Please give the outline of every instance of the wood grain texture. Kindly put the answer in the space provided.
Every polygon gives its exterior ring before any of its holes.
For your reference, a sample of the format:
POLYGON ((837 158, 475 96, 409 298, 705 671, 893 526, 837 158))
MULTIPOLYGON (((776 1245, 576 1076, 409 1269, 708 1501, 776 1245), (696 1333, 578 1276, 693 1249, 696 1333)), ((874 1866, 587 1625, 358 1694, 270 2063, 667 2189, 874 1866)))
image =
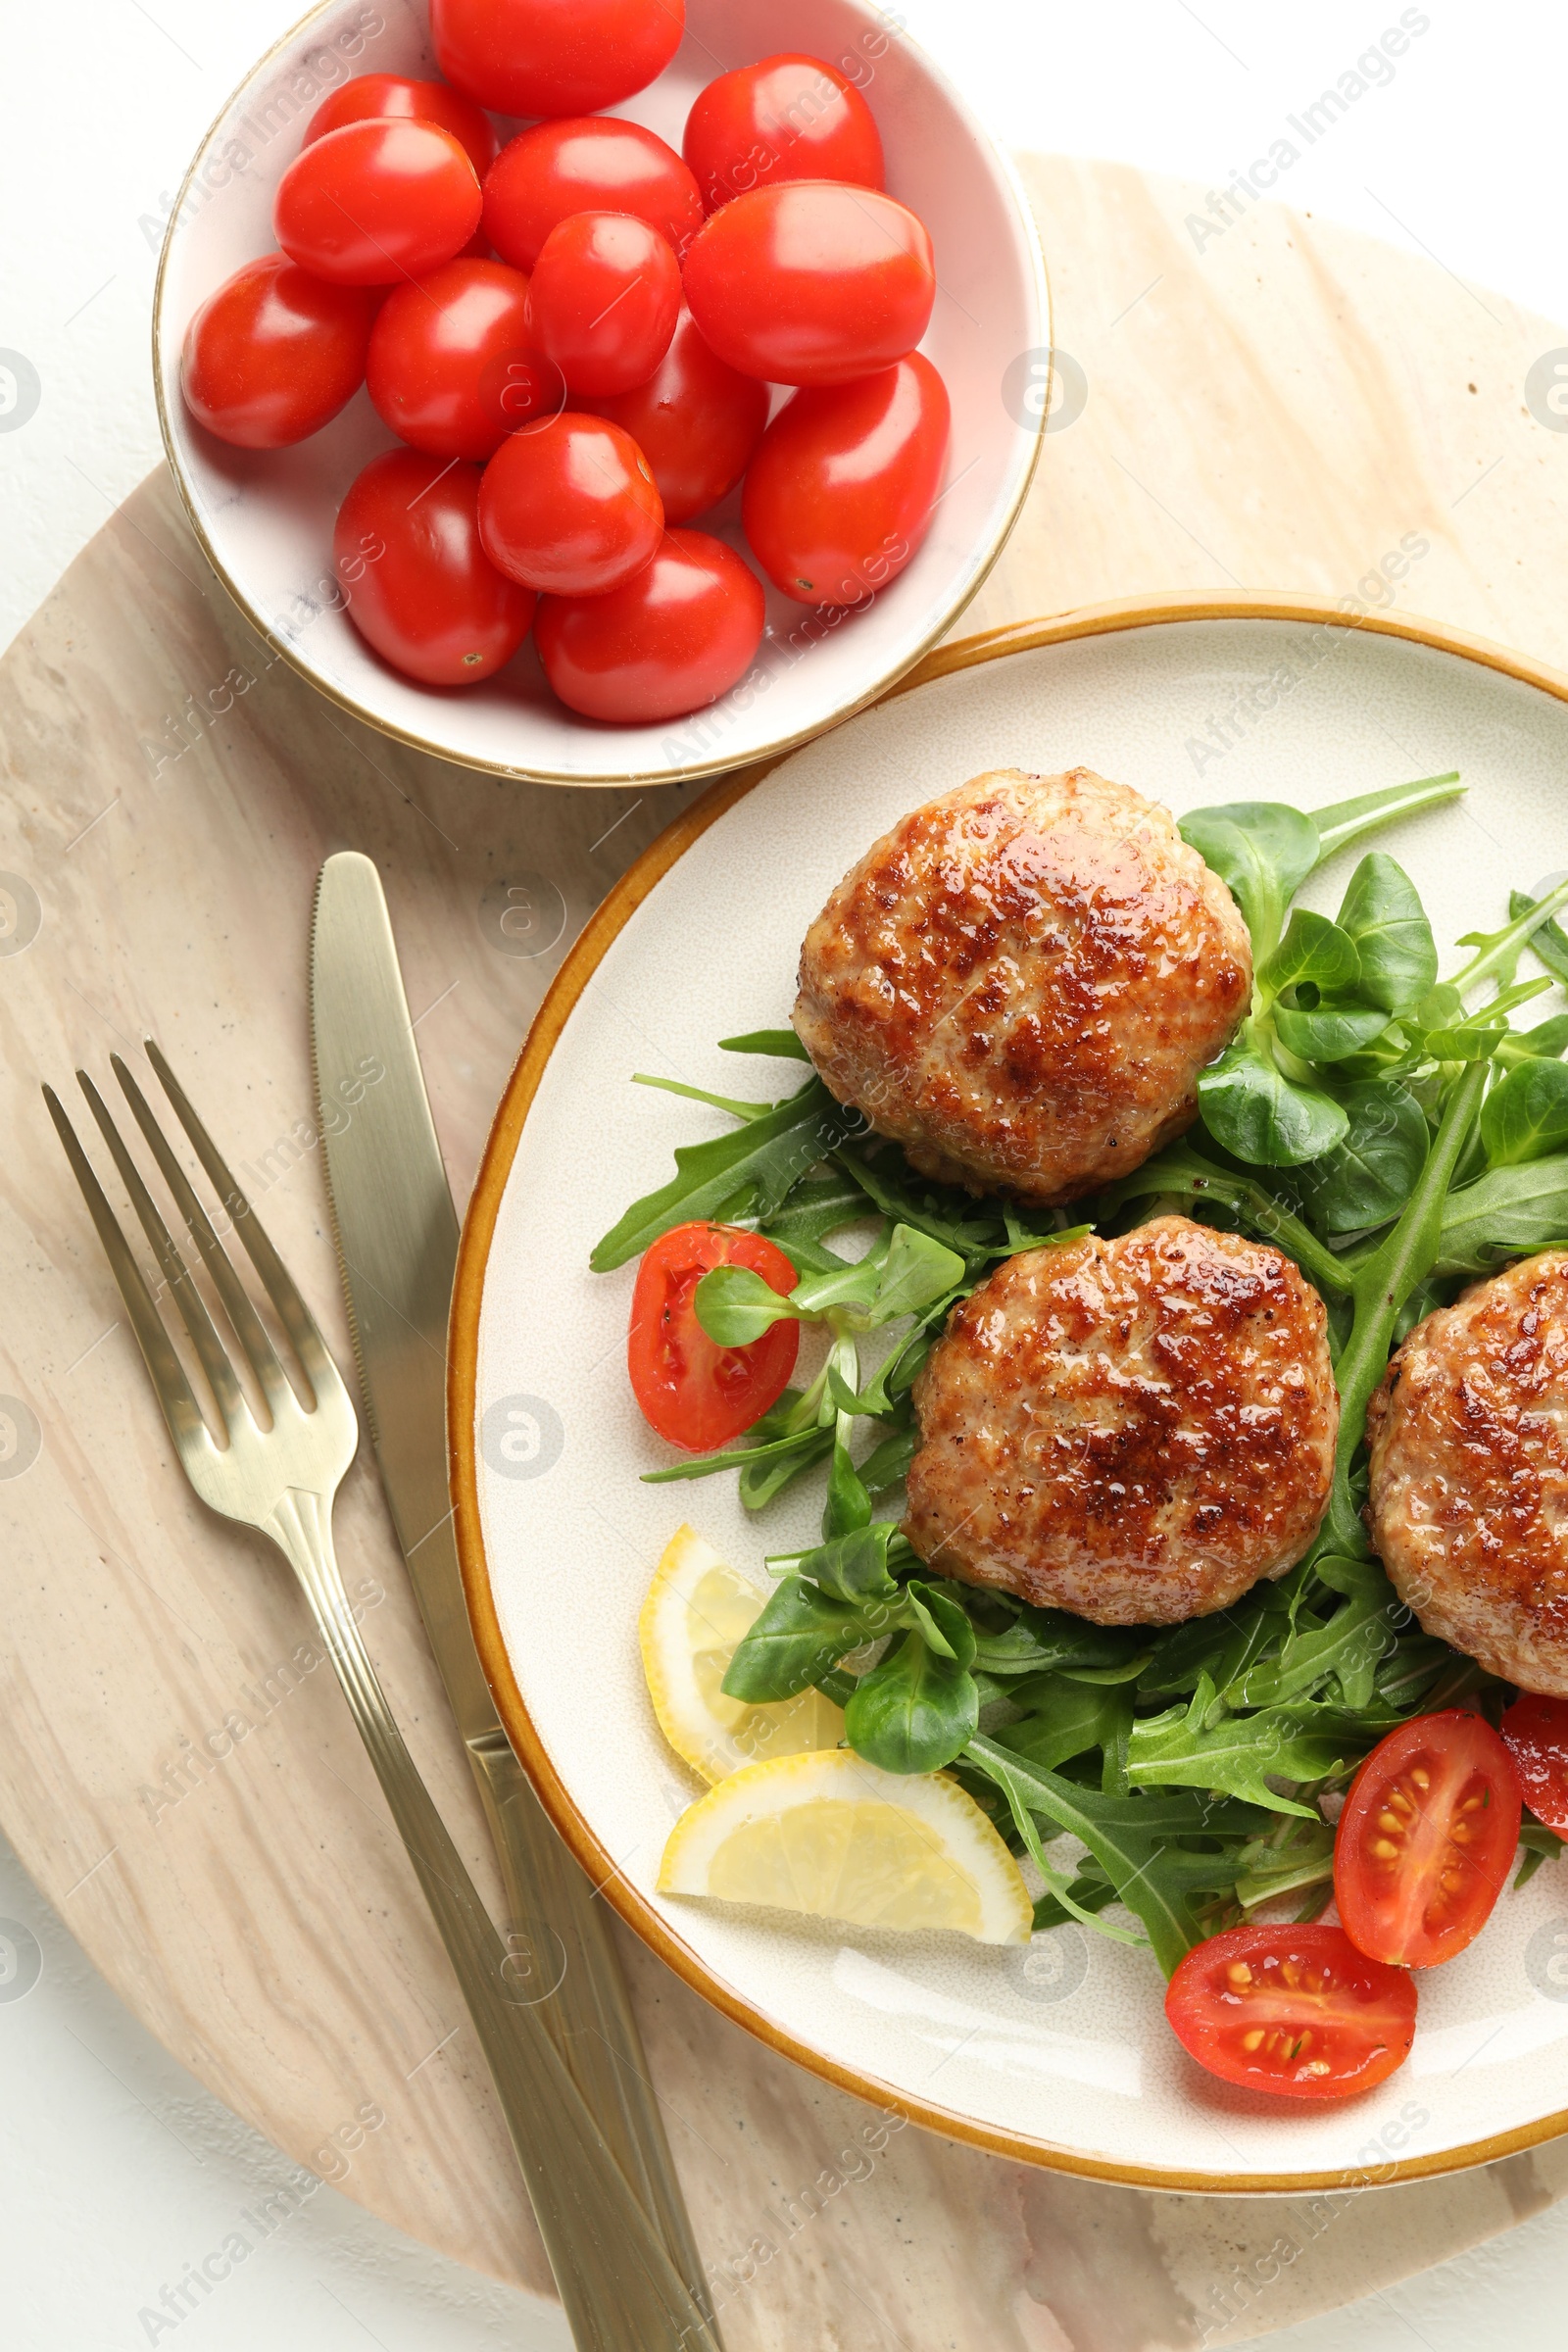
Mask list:
MULTIPOLYGON (((460 1204, 518 1041, 568 943, 612 881, 675 811, 679 793, 590 795, 496 784, 399 750, 337 714, 254 639, 204 566, 160 471, 109 522, 0 666, 1 867, 0 1000, 0 1392, 21 1402, 22 1451, 0 1458, 6 1634, 0 1644, 0 1816, 34 1877, 129 2005, 215 2092, 305 2165, 370 2101, 387 2118, 353 2153, 345 2189, 415 2235, 487 2271, 544 2290, 545 2270, 453 1982, 329 1674, 315 1665, 290 1578, 258 1542, 202 1514, 170 1454, 113 1288, 35 1092, 157 1035, 226 1148, 344 1361, 348 1344, 316 1157, 304 994, 310 897, 320 858, 351 845, 374 856, 388 890, 439 1132, 460 1204)), ((1194 248, 1199 191, 1108 166, 1024 159, 1052 268, 1061 342, 1088 379, 1083 413, 1050 436, 1028 513, 963 630, 1145 590, 1292 588, 1351 597, 1407 535, 1428 543, 1395 591, 1402 605, 1568 667, 1568 441, 1527 412, 1525 370, 1568 334, 1372 242, 1268 207, 1194 248)), ((1438 2260, 1568 2191, 1568 2146, 1462 2178, 1344 2197, 1256 2202, 1154 2196, 1035 2173, 906 2129, 867 2150, 870 2110, 795 2071, 704 2007, 640 1947, 623 1938, 675 2148, 734 2352, 885 2344, 918 2352, 984 2339, 1004 2352, 1138 2352, 1257 2334, 1438 2260)), ((478 1815, 367 1455, 346 1483, 336 1522, 345 1575, 366 1582, 366 1635, 411 1742, 484 1890, 497 1891, 478 1815)))

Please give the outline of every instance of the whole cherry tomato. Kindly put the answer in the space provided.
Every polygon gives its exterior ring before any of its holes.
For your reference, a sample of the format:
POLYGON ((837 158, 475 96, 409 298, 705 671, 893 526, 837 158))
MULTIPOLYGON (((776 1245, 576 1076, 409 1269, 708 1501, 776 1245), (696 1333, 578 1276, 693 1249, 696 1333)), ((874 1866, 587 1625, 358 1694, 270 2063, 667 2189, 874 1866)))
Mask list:
POLYGON ((683 306, 668 351, 652 376, 629 391, 589 404, 595 413, 613 420, 637 442, 649 464, 662 498, 667 525, 680 524, 701 514, 731 490, 747 468, 766 426, 769 403, 767 386, 733 369, 713 354, 683 306))
POLYGON ((483 192, 485 234, 503 259, 531 271, 547 236, 562 220, 581 211, 634 214, 660 232, 680 257, 704 221, 703 204, 695 180, 680 157, 662 139, 642 125, 615 118, 586 118, 537 123, 509 142, 486 175, 483 192))
POLYGON ((532 275, 527 296, 527 328, 538 350, 559 368, 571 393, 593 398, 614 395, 645 381, 667 352, 680 311, 680 270, 671 247, 648 222, 626 214, 580 213, 560 223, 546 239, 532 275))
POLYGON ((1520 1827, 1521 1797, 1518 1774, 1502 1740, 1480 1715, 1450 1708, 1406 1722, 1385 1737, 1361 1765, 1350 1788, 1336 1830, 1333 1880, 1343 1928, 1358 1949, 1378 1960, 1408 1969, 1447 1961, 1471 1942, 1489 1918, 1512 1868, 1520 1827))
POLYGON ((679 529, 665 532, 655 557, 625 584, 602 596, 543 598, 537 615, 536 642, 548 680, 561 701, 586 717, 622 723, 651 723, 704 709, 728 691, 747 669, 761 639, 766 605, 760 584, 741 559, 725 544, 703 533, 679 529))
POLYGON ((1563 1838, 1568 1838, 1568 1700, 1522 1691, 1501 1717, 1500 1732, 1520 1779, 1524 1799, 1537 1818, 1563 1838))
POLYGON ((434 122, 460 140, 481 181, 494 159, 498 143, 493 126, 481 108, 443 82, 379 73, 357 75, 329 94, 314 114, 305 131, 305 144, 348 123, 366 120, 416 120, 434 122))
POLYGON ((866 601, 906 566, 925 536, 945 470, 950 437, 950 403, 941 375, 923 356, 915 352, 890 368, 842 386, 799 390, 770 424, 747 473, 743 509, 746 536, 764 572, 785 594, 807 605, 853 606, 866 601))
POLYGON ((806 179, 847 182, 880 190, 884 181, 884 156, 875 122, 865 100, 840 71, 818 58, 787 52, 721 75, 705 88, 690 109, 682 149, 710 212, 763 183, 806 179))
POLYGON ((246 448, 274 449, 294 444, 318 430, 343 408, 363 380, 377 297, 365 288, 330 284, 306 272, 279 253, 243 266, 197 311, 186 331, 181 357, 181 384, 186 405, 197 420, 224 441, 246 448))
POLYGON ((1414 2040, 1417 1989, 1409 1973, 1364 1956, 1342 1930, 1329 1925, 1244 1926, 1226 1931, 1195 1946, 1177 1966, 1166 1992, 1166 2018, 1185 2048, 1206 2070, 1232 2084, 1290 2097, 1319 2099, 1354 2095, 1383 2082, 1402 2064, 1414 2040))
POLYGON ((698 325, 719 356, 737 368, 770 381, 800 385, 840 384, 888 366, 917 346, 929 323, 936 288, 931 241, 917 216, 885 194, 816 180, 764 187, 738 197, 710 216, 685 258, 684 291, 698 325))
POLYGON ((476 521, 481 473, 475 465, 450 462, 399 448, 379 455, 361 472, 342 504, 334 534, 334 560, 346 592, 349 617, 369 645, 394 667, 424 684, 439 686, 472 685, 494 674, 515 652, 527 632, 536 602, 530 591, 499 573, 483 553, 476 521))
POLYGON ((454 257, 474 234, 482 208, 478 179, 466 153, 452 133, 430 122, 373 120, 347 124, 305 146, 281 176, 274 203, 274 224, 279 243, 292 259, 318 275, 342 283, 381 285, 421 273, 454 257))
POLYGON ((541 422, 527 425, 505 440, 485 471, 479 502, 480 532, 487 554, 503 571, 531 588, 591 598, 612 590, 649 563, 663 533, 662 508, 653 476, 635 443, 616 426, 599 417, 568 411, 541 422))
POLYGON ((592 114, 633 95, 657 77, 673 57, 684 30, 685 0, 431 0, 430 23, 438 62, 446 77, 479 104, 513 116, 534 118, 592 114))
POLYGON ((703 1331, 694 1307, 695 1292, 703 1274, 728 1263, 749 1268, 783 1296, 795 1288, 799 1278, 791 1261, 771 1241, 743 1229, 708 1223, 687 1223, 663 1234, 644 1254, 634 1287, 628 1338, 628 1368, 636 1402, 652 1428, 671 1443, 701 1453, 714 1449, 753 1425, 783 1394, 798 1356, 800 1325, 785 1319, 773 1325, 761 1339, 743 1347, 721 1348, 703 1331))
POLYGON ((367 376, 370 399, 385 421, 404 441, 430 454, 478 460, 489 459, 505 437, 536 415, 558 412, 565 403, 560 371, 541 356, 529 338, 525 320, 528 280, 500 262, 461 258, 393 290, 383 303, 369 338, 367 376))

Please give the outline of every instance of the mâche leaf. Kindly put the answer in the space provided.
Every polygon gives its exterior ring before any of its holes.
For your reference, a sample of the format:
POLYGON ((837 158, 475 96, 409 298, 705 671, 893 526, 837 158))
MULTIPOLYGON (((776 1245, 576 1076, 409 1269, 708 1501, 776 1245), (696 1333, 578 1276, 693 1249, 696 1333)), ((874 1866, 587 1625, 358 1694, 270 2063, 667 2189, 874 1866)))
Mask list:
POLYGON ((1178 822, 1181 836, 1228 885, 1249 926, 1256 962, 1266 960, 1280 938, 1289 902, 1322 855, 1319 832, 1311 817, 1279 803, 1240 803, 1191 811, 1178 822))
POLYGON ((1346 1133, 1330 1152, 1301 1171, 1307 1206, 1330 1233, 1348 1233, 1374 1228, 1400 1213, 1425 1162, 1431 1137, 1426 1116, 1414 1095, 1399 1081, 1393 1078, 1355 1083, 1340 1093, 1348 1123, 1346 1133))
POLYGON ((975 1684, 964 1665, 934 1650, 916 1628, 902 1636, 872 1670, 859 1680, 845 1708, 845 1734, 855 1752, 885 1771, 904 1775, 941 1770, 962 1751, 978 1727, 979 1701, 975 1684))
POLYGON ((1273 1061, 1256 1051, 1244 1032, 1220 1059, 1199 1075, 1198 1088, 1203 1125, 1220 1147, 1251 1164, 1275 1167, 1298 1165, 1330 1152, 1348 1131, 1347 1113, 1329 1094, 1289 1080, 1273 1061))
POLYGON ((1489 1161, 1494 1166, 1520 1165, 1568 1149, 1568 1065, 1557 1059, 1532 1058, 1521 1063, 1493 1087, 1481 1108, 1480 1131, 1489 1161))
POLYGON ((1351 877, 1339 915, 1339 927, 1353 941, 1359 961, 1358 996, 1394 1014, 1413 1008, 1431 988, 1437 977, 1438 957, 1431 927, 1413 884, 1400 866, 1384 853, 1372 852, 1362 858, 1351 877))
POLYGON ((1520 1165, 1495 1168, 1449 1195, 1443 1203, 1439 1245, 1432 1270, 1442 1277, 1490 1271, 1508 1257, 1528 1254, 1568 1239, 1568 1155, 1556 1154, 1520 1165))
POLYGON ((817 1586, 799 1577, 787 1577, 778 1587, 736 1649, 721 1685, 725 1695, 754 1704, 790 1698, 812 1685, 847 1654, 887 1628, 863 1611, 829 1596, 817 1586))

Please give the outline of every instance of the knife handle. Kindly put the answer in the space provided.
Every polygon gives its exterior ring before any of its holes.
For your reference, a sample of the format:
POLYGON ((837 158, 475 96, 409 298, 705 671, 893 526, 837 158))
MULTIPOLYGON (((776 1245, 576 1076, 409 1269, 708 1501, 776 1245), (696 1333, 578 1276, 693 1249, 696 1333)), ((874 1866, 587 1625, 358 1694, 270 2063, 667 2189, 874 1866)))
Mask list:
POLYGON ((678 2273, 711 2326, 712 2316, 702 2264, 678 2181, 609 1918, 591 1884, 557 1833, 502 1730, 468 1743, 468 1752, 501 1865, 513 1935, 510 1965, 521 1990, 529 1976, 537 1984, 539 2004, 574 2080, 636 2197, 664 2240, 678 2273))

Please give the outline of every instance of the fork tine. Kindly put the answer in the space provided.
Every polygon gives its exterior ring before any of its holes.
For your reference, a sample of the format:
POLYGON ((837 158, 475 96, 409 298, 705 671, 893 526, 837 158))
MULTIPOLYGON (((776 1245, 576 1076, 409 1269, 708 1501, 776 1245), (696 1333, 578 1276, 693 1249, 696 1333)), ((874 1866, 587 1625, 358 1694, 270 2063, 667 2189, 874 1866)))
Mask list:
POLYGON ((182 1455, 187 1443, 210 1437, 185 1375, 139 1268, 56 1092, 46 1084, 42 1090, 50 1114, 108 1258, 170 1432, 182 1455))

